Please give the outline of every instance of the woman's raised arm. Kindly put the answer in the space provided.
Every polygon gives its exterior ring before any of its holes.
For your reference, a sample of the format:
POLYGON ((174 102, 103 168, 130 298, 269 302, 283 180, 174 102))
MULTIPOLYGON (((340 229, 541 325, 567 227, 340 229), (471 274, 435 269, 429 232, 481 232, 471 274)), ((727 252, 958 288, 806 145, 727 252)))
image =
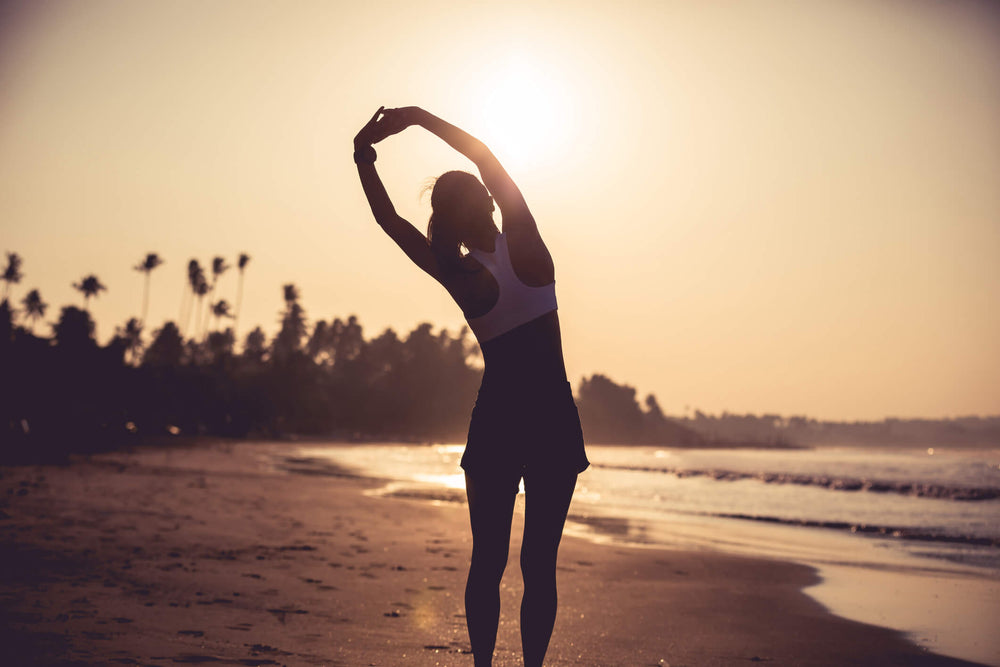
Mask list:
POLYGON ((382 228, 415 264, 436 279, 440 280, 440 268, 426 237, 408 221, 397 214, 374 165, 376 153, 372 145, 394 132, 385 133, 389 126, 383 126, 379 118, 383 111, 381 106, 366 125, 359 131, 354 140, 354 157, 362 186, 376 221, 382 228))
POLYGON ((411 125, 419 125, 437 136, 475 164, 479 171, 484 183, 503 214, 505 231, 512 231, 507 227, 518 228, 514 231, 530 231, 537 235, 537 229, 523 196, 510 176, 485 144, 465 131, 418 107, 404 107, 396 109, 386 109, 379 124, 386 136, 399 132, 411 125))

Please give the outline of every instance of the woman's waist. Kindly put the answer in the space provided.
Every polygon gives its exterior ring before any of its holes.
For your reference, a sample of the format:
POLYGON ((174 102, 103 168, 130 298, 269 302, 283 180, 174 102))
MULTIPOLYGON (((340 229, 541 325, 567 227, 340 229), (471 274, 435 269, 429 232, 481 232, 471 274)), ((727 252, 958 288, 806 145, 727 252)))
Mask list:
POLYGON ((523 325, 499 337, 480 344, 487 373, 508 371, 518 373, 532 369, 565 374, 560 331, 557 313, 553 312, 523 325))
POLYGON ((479 393, 479 398, 500 398, 506 401, 533 402, 542 399, 549 399, 556 396, 572 396, 572 389, 563 366, 544 368, 535 367, 514 369, 508 367, 492 370, 488 367, 484 373, 479 393))

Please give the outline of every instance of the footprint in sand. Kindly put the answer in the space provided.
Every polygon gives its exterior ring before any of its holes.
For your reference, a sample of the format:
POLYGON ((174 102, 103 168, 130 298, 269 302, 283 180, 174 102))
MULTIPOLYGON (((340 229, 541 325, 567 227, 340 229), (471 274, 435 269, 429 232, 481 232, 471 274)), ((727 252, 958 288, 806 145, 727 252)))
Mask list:
POLYGON ((451 647, 444 645, 436 645, 430 644, 432 645, 425 645, 422 647, 426 650, 431 650, 436 652, 441 651, 450 651, 451 647))
MULTIPOLYGON (((223 662, 222 659, 212 656, 193 654, 182 654, 182 655, 170 658, 174 663, 185 664, 199 664, 217 662, 223 662)), ((269 662, 272 664, 277 664, 272 661, 268 661, 256 662, 256 661, 252 664, 266 664, 269 662)))
POLYGON ((292 655, 292 653, 284 651, 268 645, 260 644, 244 644, 244 646, 248 647, 251 654, 255 656, 260 654, 275 655, 281 655, 285 656, 292 655))
POLYGON ((310 531, 306 534, 309 536, 330 537, 335 535, 335 533, 328 531, 310 531))
POLYGON ((280 623, 284 624, 286 621, 286 617, 288 614, 299 615, 308 614, 309 612, 305 610, 292 607, 268 609, 266 611, 276 616, 280 623))

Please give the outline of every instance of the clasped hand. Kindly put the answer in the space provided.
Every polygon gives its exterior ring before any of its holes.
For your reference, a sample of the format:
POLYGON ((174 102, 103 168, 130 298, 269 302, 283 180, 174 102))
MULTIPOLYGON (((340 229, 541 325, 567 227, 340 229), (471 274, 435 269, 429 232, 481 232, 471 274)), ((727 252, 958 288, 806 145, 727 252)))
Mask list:
POLYGON ((410 126, 418 123, 418 115, 422 110, 417 107, 405 107, 393 109, 386 109, 381 106, 355 137, 354 142, 356 148, 375 144, 392 135, 400 132, 410 126))

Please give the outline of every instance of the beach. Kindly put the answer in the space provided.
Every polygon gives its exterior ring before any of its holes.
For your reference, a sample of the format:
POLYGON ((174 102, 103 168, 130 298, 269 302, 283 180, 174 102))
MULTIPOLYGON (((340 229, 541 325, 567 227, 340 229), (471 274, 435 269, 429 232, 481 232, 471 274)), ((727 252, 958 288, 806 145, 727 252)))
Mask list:
MULTIPOLYGON (((74 459, 66 465, 0 467, 0 630, 6 665, 164 665, 187 664, 274 665, 471 665, 463 611, 465 573, 471 546, 466 508, 462 503, 365 494, 382 484, 352 473, 290 474, 267 464, 290 443, 209 443, 157 446, 74 459)), ((839 618, 802 591, 818 581, 817 571, 802 564, 699 550, 655 549, 605 544, 567 534, 562 543, 559 565, 560 609, 546 665, 728 665, 760 662, 778 665, 968 665, 972 663, 927 653, 896 631, 839 618)), ((523 499, 518 499, 509 565, 502 589, 502 615, 495 665, 520 665, 517 613, 521 587, 517 563, 523 499)))

